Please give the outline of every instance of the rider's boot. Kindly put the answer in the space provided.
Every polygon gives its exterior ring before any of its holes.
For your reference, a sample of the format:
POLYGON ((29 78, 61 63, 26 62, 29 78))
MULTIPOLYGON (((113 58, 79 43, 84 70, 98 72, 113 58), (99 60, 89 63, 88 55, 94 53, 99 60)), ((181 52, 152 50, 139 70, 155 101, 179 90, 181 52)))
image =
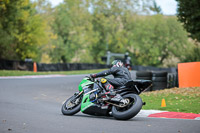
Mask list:
POLYGON ((102 77, 101 82, 103 85, 105 89, 106 90, 105 95, 103 99, 105 100, 109 100, 119 102, 123 100, 123 99, 118 93, 117 95, 115 91, 114 90, 114 86, 109 83, 104 77, 103 79, 102 77))
POLYGON ((115 90, 114 92, 114 87, 110 84, 109 84, 105 87, 107 92, 105 92, 105 93, 107 100, 109 100, 119 102, 124 99, 118 94, 116 94, 115 90))
POLYGON ((108 92, 106 92, 103 97, 104 102, 105 101, 110 100, 116 102, 120 102, 124 103, 125 102, 123 98, 123 96, 122 98, 120 94, 116 94, 116 92, 112 91, 114 92, 110 91, 108 92))
MULTIPOLYGON (((124 101, 123 96, 122 98, 120 94, 116 94, 115 90, 114 92, 114 87, 109 87, 109 92, 108 90, 105 94, 110 98, 109 100, 117 102, 123 102, 124 104, 124 102, 123 99, 124 101)), ((106 90, 107 90, 107 89, 106 88, 106 90)))

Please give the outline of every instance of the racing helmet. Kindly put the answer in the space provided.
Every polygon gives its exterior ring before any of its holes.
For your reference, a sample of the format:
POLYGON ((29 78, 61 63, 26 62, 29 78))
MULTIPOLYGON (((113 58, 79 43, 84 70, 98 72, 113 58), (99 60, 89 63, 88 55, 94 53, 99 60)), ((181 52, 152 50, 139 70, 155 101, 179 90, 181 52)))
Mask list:
POLYGON ((121 67, 123 66, 123 63, 119 60, 115 60, 112 62, 112 66, 121 67))

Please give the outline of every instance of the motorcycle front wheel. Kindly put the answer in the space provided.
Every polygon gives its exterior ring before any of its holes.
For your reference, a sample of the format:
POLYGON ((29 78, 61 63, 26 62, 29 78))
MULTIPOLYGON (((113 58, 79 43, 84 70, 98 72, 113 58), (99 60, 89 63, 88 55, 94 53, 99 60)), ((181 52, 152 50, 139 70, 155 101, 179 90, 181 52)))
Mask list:
POLYGON ((141 109, 143 105, 142 99, 140 98, 141 97, 135 94, 127 94, 121 97, 125 98, 123 99, 128 99, 129 103, 128 105, 122 108, 121 107, 113 106, 112 109, 112 114, 115 119, 122 120, 126 120, 130 119, 138 114, 141 109))
POLYGON ((73 115, 79 112, 81 108, 81 104, 82 96, 81 96, 77 98, 76 99, 76 95, 73 96, 66 100, 64 104, 62 106, 61 111, 63 115, 73 115))

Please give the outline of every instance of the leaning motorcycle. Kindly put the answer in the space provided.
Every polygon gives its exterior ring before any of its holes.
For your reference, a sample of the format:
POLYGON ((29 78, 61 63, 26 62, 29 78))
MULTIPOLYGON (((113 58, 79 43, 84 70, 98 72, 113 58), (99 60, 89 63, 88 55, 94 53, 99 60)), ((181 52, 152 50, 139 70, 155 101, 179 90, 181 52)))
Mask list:
POLYGON ((91 78, 92 77, 85 77, 80 83, 78 87, 79 91, 77 92, 72 96, 66 100, 62 106, 61 111, 63 115, 73 115, 79 112, 80 111, 83 113, 91 115, 104 116, 112 116, 116 119, 121 120, 127 120, 132 118, 138 114, 144 104, 142 100, 139 95, 142 92, 146 90, 151 87, 153 81, 149 80, 131 80, 127 82, 124 86, 115 89, 115 92, 120 95, 123 99, 123 102, 110 99, 106 99, 106 91, 102 84, 100 80, 91 78))

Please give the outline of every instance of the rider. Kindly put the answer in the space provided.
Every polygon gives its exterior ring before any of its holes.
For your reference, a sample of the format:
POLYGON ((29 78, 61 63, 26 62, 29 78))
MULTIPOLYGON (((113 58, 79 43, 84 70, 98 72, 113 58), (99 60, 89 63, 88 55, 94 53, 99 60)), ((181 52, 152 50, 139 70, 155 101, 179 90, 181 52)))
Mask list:
POLYGON ((112 96, 116 96, 116 94, 114 90, 114 88, 117 88, 122 86, 126 84, 128 80, 131 80, 131 75, 128 69, 124 67, 122 62, 119 60, 114 60, 112 63, 112 67, 108 70, 107 70, 94 74, 89 75, 93 78, 101 77, 109 75, 113 74, 112 75, 115 77, 112 79, 108 79, 102 78, 101 81, 103 84, 107 92, 105 93, 108 95, 112 96))

